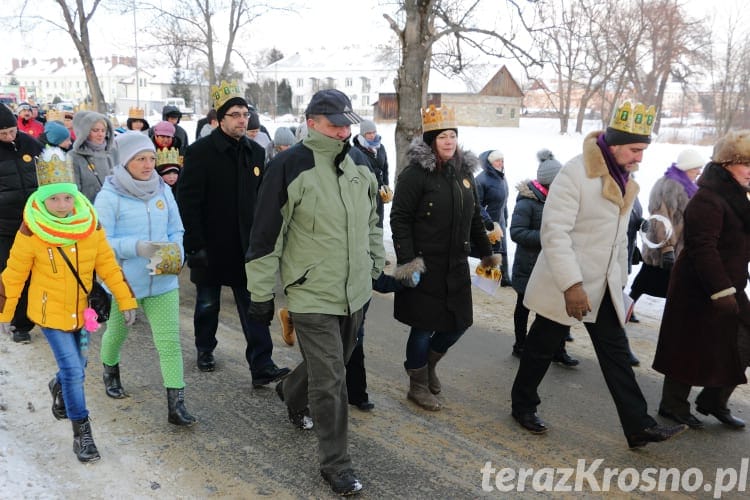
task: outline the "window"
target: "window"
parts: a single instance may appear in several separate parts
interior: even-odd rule
[[[353,83],[353,82],[352,78],[347,77],[346,79],[345,77],[345,87],[349,88],[352,87]]]
[[[365,106],[369,105],[370,103],[370,96],[368,95],[363,95],[362,98],[362,105]]]
[[[510,117],[511,119],[515,118],[516,112],[515,108],[511,108],[510,111]]]
[[[305,103],[304,96],[300,95],[296,96],[295,97],[295,103],[297,107],[301,107],[301,106],[305,105]]]
[[[298,78],[297,81],[297,88],[302,88],[304,85],[304,79],[302,78]]]
[[[496,108],[496,113],[497,115],[502,117],[504,114],[504,109],[503,107],[500,107]]]
[[[365,93],[369,93],[371,90],[371,83],[369,79],[367,78],[362,78],[362,92]]]

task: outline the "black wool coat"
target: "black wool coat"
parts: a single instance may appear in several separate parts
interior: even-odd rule
[[[238,141],[228,136],[218,126],[210,135],[195,142],[187,148],[180,177],[177,199],[185,230],[183,242],[186,253],[190,254],[205,249],[208,255],[208,267],[191,267],[191,281],[197,284],[210,285],[246,286],[245,255],[248,248],[258,189],[263,176],[265,161],[265,151],[261,146],[244,136]]]
[[[409,264],[417,257],[422,257],[426,268],[417,287],[404,289],[395,293],[394,316],[398,321],[419,329],[444,332],[453,332],[467,329],[473,322],[470,274],[475,271],[467,265],[471,241],[476,244],[482,257],[492,255],[492,250],[482,222],[473,173],[478,160],[472,153],[459,150],[456,156],[440,169],[437,168],[435,152],[420,139],[414,139],[408,151],[409,165],[402,171],[397,180],[390,220],[394,247],[399,265]]]
[[[750,326],[750,304],[744,290],[747,283],[750,258],[750,203],[743,188],[724,167],[710,163],[698,181],[699,189],[688,203],[685,211],[684,244],[672,270],[653,368],[680,382],[694,386],[712,387],[731,386],[746,382],[738,346],[738,329],[740,322]],[[731,287],[735,288],[739,315],[719,315],[710,296]]]
[[[23,210],[28,197],[37,189],[36,158],[42,151],[43,145],[31,136],[19,131],[13,143],[0,142],[0,236],[14,237],[18,230],[23,219]]]

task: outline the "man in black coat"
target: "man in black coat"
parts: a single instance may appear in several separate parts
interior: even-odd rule
[[[6,105],[0,103],[0,273],[5,269],[10,250],[23,218],[23,210],[29,195],[35,191],[37,187],[35,160],[42,150],[42,144],[32,137],[18,130],[16,117]],[[17,306],[14,318],[11,324],[14,328],[13,341],[21,343],[29,343],[31,338],[29,332],[35,325],[26,317],[27,299],[27,289],[24,289]]]
[[[257,193],[264,172],[265,156],[263,148],[247,138],[245,134],[249,113],[247,102],[242,98],[238,85],[212,94],[220,96],[216,106],[219,125],[210,135],[187,147],[178,195],[178,203],[185,228],[184,243],[191,279],[197,289],[194,322],[198,369],[202,371],[213,371],[215,367],[213,352],[217,344],[216,334],[220,304],[221,286],[228,286],[232,288],[243,331],[247,341],[246,357],[252,374],[253,387],[259,387],[280,379],[288,373],[290,369],[277,367],[271,357],[273,347],[268,326],[250,319],[247,314],[250,301],[245,270],[245,254],[248,247]]]

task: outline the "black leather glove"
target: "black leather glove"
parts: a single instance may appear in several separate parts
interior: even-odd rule
[[[399,291],[404,288],[404,284],[392,276],[381,272],[380,276],[376,279],[372,280],[373,290],[380,293],[389,293]]]
[[[273,318],[275,309],[274,304],[274,300],[272,299],[262,302],[256,302],[251,300],[248,310],[248,315],[252,320],[265,325],[270,325]]]
[[[671,271],[675,261],[675,256],[674,251],[669,251],[662,254],[661,266],[664,270]]]
[[[208,267],[208,258],[207,253],[205,249],[201,249],[187,254],[187,264],[190,268],[203,267]]]
[[[492,231],[494,228],[494,222],[490,219],[484,219],[483,222],[484,226],[487,231]]]

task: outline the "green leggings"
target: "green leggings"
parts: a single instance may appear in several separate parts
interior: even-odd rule
[[[179,290],[175,289],[161,295],[145,297],[137,301],[149,322],[152,332],[154,343],[158,353],[164,386],[168,388],[180,389],[185,387],[183,375],[183,362],[180,341],[179,304]],[[121,348],[128,335],[128,328],[124,322],[124,317],[114,299],[109,321],[101,343],[101,360],[105,365],[112,366],[119,364]]]

